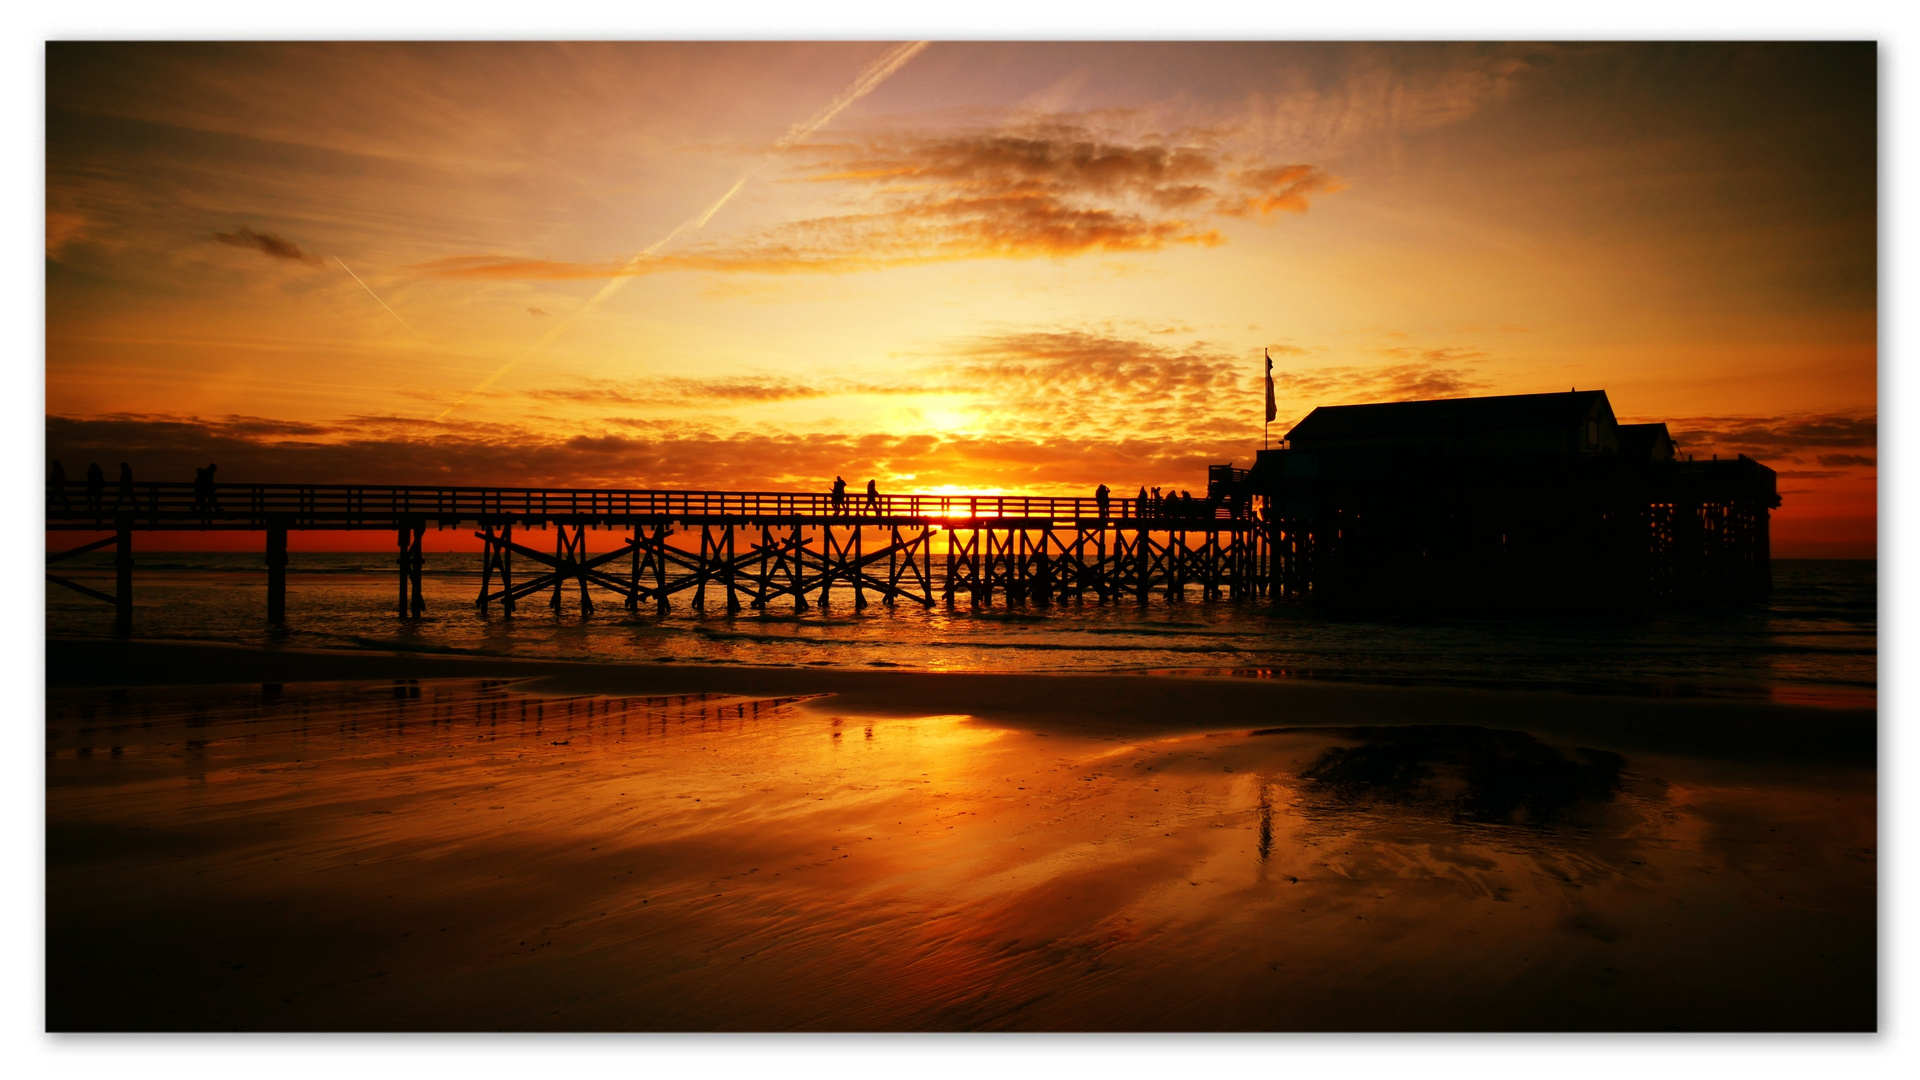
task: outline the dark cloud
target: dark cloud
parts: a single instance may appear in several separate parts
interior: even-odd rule
[[[1823,454],[1817,456],[1817,460],[1820,465],[1827,468],[1837,468],[1854,467],[1877,468],[1877,458],[1854,454]]]
[[[836,475],[880,477],[891,488],[928,488],[950,483],[1009,488],[1088,489],[1104,481],[1119,490],[1142,483],[1202,488],[1206,465],[1251,457],[1246,437],[1169,441],[1135,438],[1059,438],[760,432],[718,433],[693,426],[643,421],[628,435],[603,426],[557,435],[514,425],[466,425],[450,430],[390,417],[358,417],[341,423],[329,440],[280,440],[225,421],[124,416],[85,420],[50,415],[47,421],[49,456],[71,462],[128,460],[138,479],[191,480],[195,469],[216,461],[223,482],[337,483],[820,490]]]
[[[1856,451],[1877,446],[1877,416],[1871,413],[1842,412],[1827,414],[1802,414],[1774,417],[1699,417],[1668,420],[1669,427],[1683,452],[1699,457],[1715,454],[1726,456],[1745,454],[1756,459],[1777,458],[1795,459],[1808,455],[1816,456],[1823,467],[1843,467],[1843,462],[1827,460],[1837,455],[1851,458],[1844,465],[1873,465],[1873,460]]]
[[[531,315],[539,317],[549,316],[549,312],[539,308],[533,307],[529,307],[525,310]]]
[[[319,265],[319,257],[304,252],[294,243],[271,233],[258,233],[243,224],[233,233],[214,233],[213,238],[221,243],[256,250],[271,257]]]
[[[1267,220],[1277,213],[1306,213],[1312,197],[1340,190],[1340,183],[1312,164],[1247,162],[1200,141],[1188,144],[1164,138],[1121,141],[1068,121],[1036,124],[1022,134],[980,133],[941,136],[881,135],[859,142],[798,146],[791,151],[797,182],[827,186],[855,208],[636,262],[577,263],[499,255],[450,257],[415,268],[436,276],[470,278],[591,278],[679,269],[768,273],[854,271],[909,264],[970,259],[1060,257],[1218,245],[1226,239],[1208,220],[1225,216]]]

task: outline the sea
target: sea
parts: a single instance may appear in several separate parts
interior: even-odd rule
[[[1557,615],[1357,617],[1258,602],[1156,597],[1147,603],[1072,600],[1046,606],[896,603],[856,609],[851,590],[836,588],[830,606],[796,613],[790,599],[730,616],[711,593],[704,613],[692,610],[690,591],[674,596],[670,613],[628,612],[617,594],[594,590],[594,613],[582,614],[577,584],[568,584],[556,613],[546,593],[525,598],[512,617],[478,608],[479,554],[427,554],[422,578],[427,609],[420,618],[397,618],[394,554],[294,553],[288,571],[286,624],[267,625],[264,558],[256,553],[153,553],[140,555],[134,579],[134,637],[288,647],[534,658],[619,664],[795,665],[944,671],[1168,673],[1526,689],[1665,697],[1733,697],[1832,707],[1873,707],[1877,698],[1877,562],[1776,559],[1771,598],[1755,605],[1633,614],[1593,612]],[[45,626],[50,637],[111,637],[114,612],[104,603],[48,582]],[[61,575],[110,593],[113,580],[112,553],[103,550],[60,563]]]

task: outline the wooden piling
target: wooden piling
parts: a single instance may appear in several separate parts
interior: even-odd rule
[[[288,530],[284,519],[278,519],[267,531],[266,555],[267,575],[267,620],[270,624],[279,625],[285,623],[286,577],[288,561]]]

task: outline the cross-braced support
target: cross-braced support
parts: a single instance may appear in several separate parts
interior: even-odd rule
[[[513,616],[515,607],[511,559],[513,551],[511,522],[503,522],[498,527],[490,523],[482,523],[483,533],[477,534],[483,541],[483,575],[476,606],[484,613],[495,598],[500,601],[503,614],[508,617]],[[492,593],[492,582],[497,572],[501,583],[501,593]]]
[[[46,580],[113,606],[116,613],[116,634],[129,635],[132,629],[132,575],[133,563],[132,542],[133,520],[131,515],[120,515],[116,520],[115,534],[110,537],[46,556],[47,565],[109,546],[115,547],[116,593],[110,595],[52,573],[46,573]]]
[[[964,592],[975,606],[991,605],[997,592],[1007,603],[1043,605],[1094,596],[1102,602],[1129,595],[1143,602],[1158,590],[1177,600],[1188,584],[1199,584],[1204,599],[1246,595],[1258,579],[1256,533],[1248,528],[1183,530],[1150,523],[1079,521],[1069,529],[1017,521],[946,525],[945,581],[935,590],[932,546],[937,527],[930,521],[887,523],[694,520],[677,533],[666,519],[635,523],[633,535],[617,550],[592,557],[585,553],[585,523],[563,524],[552,555],[513,542],[511,525],[486,525],[474,535],[485,543],[480,608],[498,599],[509,612],[515,599],[549,589],[557,600],[566,582],[580,583],[583,614],[593,611],[589,584],[619,594],[630,611],[649,601],[664,616],[675,593],[688,592],[691,611],[708,612],[710,589],[723,593],[728,615],[750,608],[765,613],[780,599],[790,597],[797,613],[831,606],[836,589],[851,589],[856,610],[865,609],[874,593],[889,607],[902,598],[931,606],[937,594],[951,604]],[[510,571],[514,553],[541,564],[547,572],[515,582]],[[878,544],[869,550],[867,532],[877,533]]]
[[[503,609],[511,613],[514,601],[543,590],[551,589],[553,593],[551,604],[556,613],[561,607],[561,589],[567,581],[578,581],[582,602],[582,614],[591,614],[593,609],[588,584],[597,584],[624,595],[632,595],[633,583],[602,571],[598,568],[628,553],[633,541],[613,551],[590,557],[585,552],[585,525],[557,525],[556,552],[551,556],[512,540],[510,527],[497,531],[490,528],[472,535],[482,540],[489,552],[497,552],[497,563],[490,554],[489,563],[506,568],[508,553],[518,554],[550,569],[547,573],[538,574],[518,584],[512,583],[509,573],[503,572],[501,589],[495,593],[484,590],[490,587],[490,573],[483,571],[483,591],[478,602],[483,609],[492,601],[501,601]]]
[[[423,547],[426,525],[424,519],[405,519],[397,531],[399,583],[398,598],[398,612],[401,618],[420,616],[426,610],[422,587],[422,579],[424,562]]]

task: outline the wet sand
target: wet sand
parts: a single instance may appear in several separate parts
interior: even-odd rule
[[[633,667],[235,649],[181,644],[52,641],[48,642],[48,1026],[54,1030],[1873,1030],[1876,1020],[1874,717],[1871,711],[1210,678],[956,675],[804,669]]]

